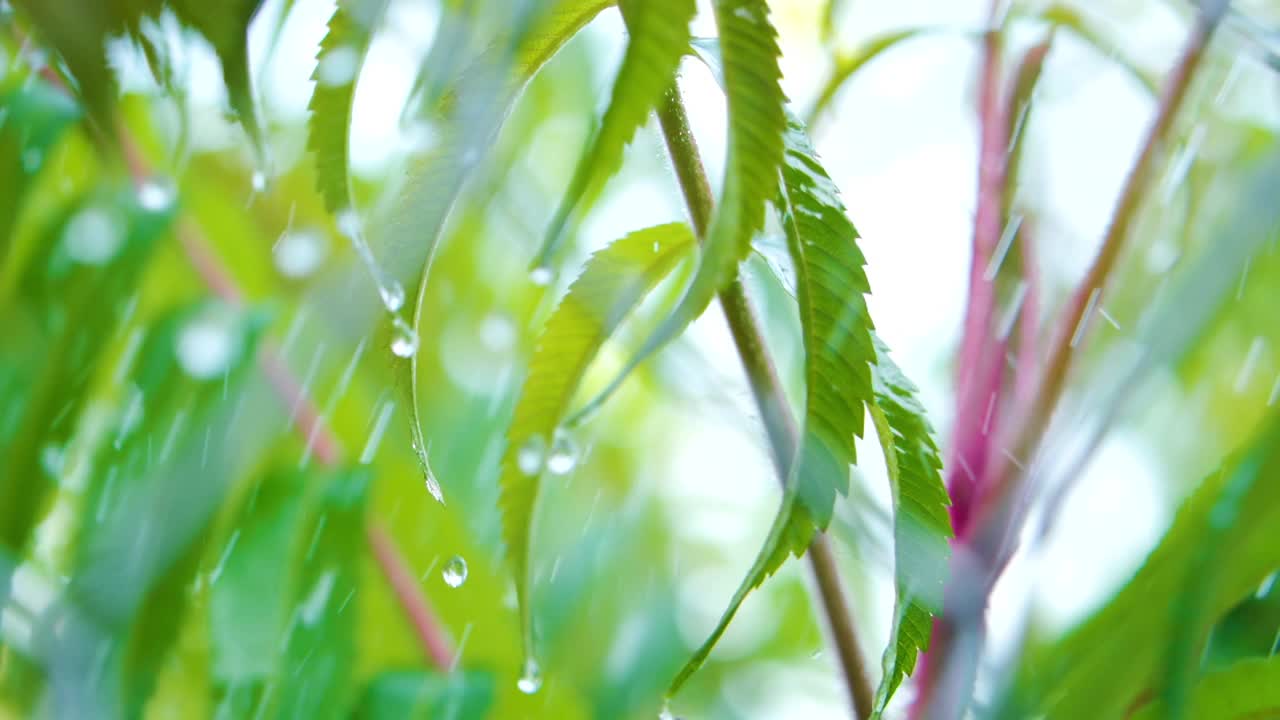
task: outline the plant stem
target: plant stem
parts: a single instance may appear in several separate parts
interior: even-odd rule
[[[768,437],[776,470],[784,485],[796,455],[799,439],[797,427],[754,313],[741,282],[736,278],[719,295],[721,306],[729,326]],[[807,554],[816,579],[823,607],[839,656],[844,679],[857,718],[868,718],[872,712],[873,693],[858,643],[855,630],[843,593],[836,562],[824,535],[820,534],[812,543]],[[666,95],[657,113],[670,156],[697,236],[705,239],[714,207],[713,197],[678,89],[673,85]]]
[[[367,540],[378,563],[417,634],[426,661],[439,671],[447,672],[453,663],[453,652],[421,590],[418,583],[388,532],[380,524],[370,523],[366,528]]]

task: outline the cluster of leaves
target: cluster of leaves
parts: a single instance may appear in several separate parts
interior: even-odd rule
[[[778,454],[783,497],[763,545],[708,639],[686,659],[661,655],[651,690],[673,695],[704,666],[744,600],[831,525],[838,497],[845,494],[868,415],[880,442],[893,498],[896,607],[874,711],[879,716],[929,645],[932,618],[941,609],[951,529],[937,443],[916,392],[875,333],[865,297],[871,290],[855,224],[781,87],[780,51],[766,0],[715,0],[716,42],[693,42],[694,0],[543,0],[442,3],[442,19],[406,116],[431,126],[437,143],[412,162],[394,209],[367,231],[359,221],[348,139],[360,70],[391,3],[387,0],[339,0],[319,49],[307,132],[314,213],[349,236],[380,290],[390,367],[361,375],[362,392],[394,381],[402,389],[413,452],[433,493],[483,503],[428,465],[419,347],[430,338],[436,252],[455,225],[482,236],[485,222],[469,220],[468,193],[485,194],[485,166],[519,100],[554,56],[599,14],[616,4],[629,36],[612,92],[532,260],[534,285],[559,273],[561,249],[624,160],[626,147],[657,110],[693,220],[632,230],[590,257],[544,324],[511,407],[495,490],[519,618],[488,629],[508,648],[463,670],[394,667],[362,630],[390,590],[369,591],[364,550],[375,478],[404,469],[373,457],[394,404],[378,395],[374,428],[360,463],[345,461],[301,388],[281,377],[269,310],[245,303],[178,218],[188,200],[141,168],[106,49],[123,36],[143,52],[159,85],[177,92],[159,25],[169,15],[207,39],[221,62],[228,98],[261,164],[268,153],[248,64],[248,30],[261,2],[21,0],[21,25],[58,56],[61,64],[6,77],[0,87],[0,251],[4,257],[0,305],[7,340],[0,350],[0,447],[6,466],[0,481],[0,599],[5,607],[0,693],[21,713],[51,702],[57,714],[132,717],[175,702],[230,716],[481,717],[520,706],[496,688],[491,665],[522,664],[521,693],[537,693],[536,658],[548,655],[546,635],[567,634],[535,583],[537,502],[563,438],[645,361],[682,335],[717,297],[738,287],[739,269],[772,221],[782,228],[794,273],[805,382],[798,430]],[[1275,662],[1252,659],[1203,675],[1197,662],[1216,623],[1279,566],[1276,430],[1268,429],[1198,489],[1143,568],[1114,600],[1068,636],[1031,649],[1002,711],[1011,717],[1117,716],[1150,700],[1152,716],[1179,716],[1247,683],[1276,677]],[[722,82],[728,113],[726,162],[718,198],[703,201],[697,150],[669,122],[681,110],[676,70],[696,46]],[[664,284],[679,294],[613,377],[579,405],[590,367],[631,316]],[[921,33],[913,29],[879,38],[839,63],[810,118],[819,115],[844,81],[878,54]],[[163,251],[168,238],[178,238],[217,300],[166,279],[181,262]],[[270,394],[278,393],[302,437],[281,441]],[[1258,692],[1232,708],[1230,717],[1273,709],[1276,700]],[[611,699],[595,702],[596,716],[619,716],[644,705]],[[1055,8],[1045,18],[1091,37],[1079,15]],[[362,340],[339,384],[344,393],[364,348]],[[199,657],[203,676],[179,668],[187,656]],[[1142,610],[1178,598],[1168,616]],[[744,347],[767,366],[767,348]]]

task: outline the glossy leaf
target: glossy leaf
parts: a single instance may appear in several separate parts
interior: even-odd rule
[[[580,159],[572,179],[551,223],[542,248],[534,262],[536,267],[548,267],[552,256],[562,241],[566,228],[589,186],[616,173],[622,162],[624,149],[675,80],[675,73],[681,58],[687,53],[690,35],[689,24],[696,10],[695,0],[623,0],[621,7],[630,35],[629,43],[614,84],[609,105],[586,151]]]
[[[329,211],[335,213],[351,207],[352,201],[349,184],[349,135],[356,84],[376,26],[386,9],[389,0],[344,0],[339,3],[330,19],[317,58],[317,66],[311,77],[316,84],[308,106],[311,113],[308,125],[307,147],[315,156],[317,186]]]
[[[783,161],[783,138],[786,128],[784,109],[786,99],[781,90],[776,33],[768,18],[768,5],[762,0],[717,0],[714,13],[720,31],[719,44],[729,116],[726,174],[722,194],[706,238],[698,267],[677,307],[642,345],[611,383],[578,414],[585,415],[601,405],[637,366],[676,337],[705,310],[717,293],[736,276],[738,264],[749,255],[754,234],[764,226],[765,206],[776,194],[778,171]]]
[[[875,402],[869,406],[884,453],[894,502],[894,540],[896,605],[890,641],[883,658],[883,676],[876,700],[876,714],[880,715],[902,680],[913,672],[919,652],[928,651],[933,617],[941,611],[949,556],[949,540],[953,535],[948,508],[950,503],[940,470],[943,465],[923,406],[918,399],[916,388],[891,359],[884,343],[873,335],[878,359],[873,370]]]
[[[1186,716],[1201,720],[1237,720],[1275,717],[1280,711],[1280,655],[1241,661],[1223,669],[1205,674],[1190,690],[1190,701]],[[1167,704],[1157,702],[1146,706],[1131,716],[1135,720],[1160,720],[1171,717]]]
[[[829,525],[837,495],[848,493],[849,466],[855,462],[854,438],[862,435],[866,407],[873,402],[871,374],[875,359],[869,314],[863,296],[870,288],[862,268],[866,263],[857,245],[858,233],[847,216],[835,185],[821,165],[801,123],[791,117],[786,136],[786,156],[778,202],[796,276],[796,287],[805,353],[805,415],[799,453],[791,469],[781,508],[763,547],[712,634],[671,684],[670,692],[675,693],[689,676],[704,662],[750,590],[760,586],[791,554],[802,555],[817,533]]]
[[[526,654],[533,653],[529,579],[530,533],[545,455],[589,364],[624,319],[681,260],[688,257],[694,246],[693,235],[684,224],[667,224],[631,233],[593,256],[549,320],[537,344],[509,430],[501,467],[500,484],[504,539],[516,582]]]

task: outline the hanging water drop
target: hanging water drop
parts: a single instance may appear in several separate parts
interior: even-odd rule
[[[533,284],[542,287],[549,285],[552,279],[552,272],[549,268],[543,267],[537,267],[532,270],[530,274],[530,279]]]
[[[663,706],[659,713],[658,720],[676,720],[670,709],[669,700],[664,700]]]
[[[390,347],[393,354],[402,358],[409,358],[415,355],[418,349],[419,341],[416,331],[401,317],[395,316],[393,320],[393,333]]]
[[[526,476],[533,476],[540,473],[546,460],[546,441],[541,435],[536,434],[529,437],[517,452],[516,461],[518,469]]]
[[[386,310],[393,313],[397,312],[404,306],[405,298],[405,292],[403,287],[397,280],[392,279],[379,285],[379,294]]]
[[[542,682],[539,668],[535,660],[530,658],[525,661],[523,674],[517,683],[518,690],[527,695],[531,695],[537,692],[541,688]]]
[[[566,475],[572,471],[578,462],[578,447],[572,436],[567,431],[557,430],[550,450],[547,455],[546,468],[553,475]]]
[[[467,579],[468,571],[467,563],[463,557],[455,555],[447,562],[442,571],[442,577],[444,581],[449,587],[456,588],[460,587]]]
[[[251,177],[251,184],[252,188],[255,193],[261,193],[266,189],[267,183],[267,177],[265,172],[261,170],[255,170]]]

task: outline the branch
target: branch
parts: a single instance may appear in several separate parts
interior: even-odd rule
[[[779,478],[785,483],[798,446],[798,430],[753,311],[740,281],[736,279],[720,293],[720,301],[770,442],[774,462]],[[815,575],[825,614],[837,647],[845,683],[852,700],[856,717],[867,718],[872,713],[873,694],[848,608],[843,595],[836,562],[824,535],[819,535],[810,546],[807,556]],[[670,156],[697,236],[705,239],[714,207],[713,197],[678,89],[674,85],[668,92],[657,113]]]

